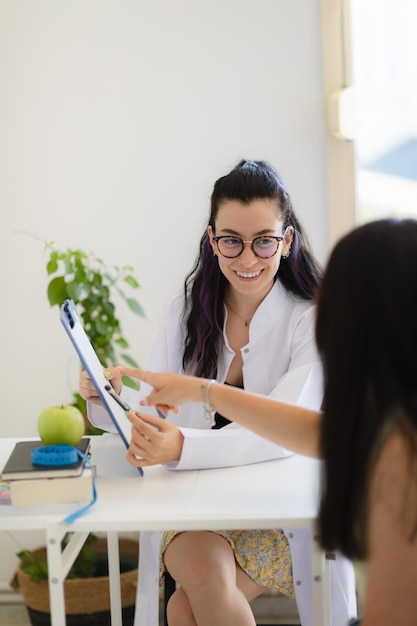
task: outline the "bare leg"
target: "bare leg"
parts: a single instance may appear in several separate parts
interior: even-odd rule
[[[171,542],[165,553],[165,564],[172,576],[181,586],[172,596],[168,605],[168,620],[169,626],[239,626],[257,626],[249,604],[251,600],[263,593],[266,589],[260,586],[244,573],[237,564],[229,544],[222,536],[207,531],[193,532],[183,532]]]

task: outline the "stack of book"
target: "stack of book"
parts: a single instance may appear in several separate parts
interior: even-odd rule
[[[31,451],[44,445],[40,439],[36,440],[18,442],[11,453],[1,473],[1,480],[8,484],[10,501],[13,506],[32,506],[89,501],[93,498],[93,470],[87,467],[85,460],[79,457],[76,463],[70,465],[50,466],[36,465],[32,463]],[[90,437],[84,437],[77,447],[85,455],[89,456],[90,444]]]

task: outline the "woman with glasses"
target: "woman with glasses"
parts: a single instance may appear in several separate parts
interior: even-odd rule
[[[310,249],[304,231],[294,212],[290,198],[279,175],[268,162],[243,160],[230,172],[216,181],[212,194],[209,220],[201,239],[198,257],[184,284],[184,293],[171,305],[146,366],[148,370],[185,373],[215,380],[220,383],[302,405],[311,409],[320,409],[322,398],[322,371],[314,340],[314,299],[322,272]],[[309,626],[312,614],[309,575],[309,539],[304,531],[278,529],[213,532],[167,532],[162,536],[161,563],[180,585],[168,604],[169,626],[255,624],[249,602],[271,587],[292,598],[295,593],[303,626]],[[218,412],[213,416],[197,404],[181,407],[178,414],[168,416],[156,439],[146,439],[134,428],[128,457],[131,464],[144,466],[160,463],[173,470],[234,466],[284,457],[293,453],[230,422]],[[141,410],[139,402],[151,390],[145,384],[139,393],[123,388],[117,368],[112,370],[111,382],[135,410]],[[148,559],[146,575],[142,565],[140,572],[140,614],[152,597],[146,585],[157,577],[150,573]],[[94,425],[111,430],[111,423],[101,406],[89,405],[89,417]],[[94,402],[97,394],[84,374],[80,389],[82,397]],[[142,533],[141,554],[148,553],[151,539]],[[341,591],[341,611],[346,611],[345,592]],[[347,568],[340,581],[353,580]]]

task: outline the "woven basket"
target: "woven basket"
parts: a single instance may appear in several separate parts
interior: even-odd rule
[[[110,609],[109,576],[101,576],[92,578],[68,579],[64,581],[65,608],[67,615],[99,613]],[[33,582],[25,572],[19,567],[17,571],[17,585],[20,589],[28,608],[44,613],[50,613],[48,581]],[[130,607],[135,605],[138,572],[137,568],[120,574],[121,596],[122,607]],[[138,542],[134,540],[119,538],[119,551],[121,559],[124,557],[137,563],[139,550]],[[98,554],[107,554],[107,539],[99,539],[93,543],[93,550]],[[46,548],[41,548],[33,551],[40,556],[46,558]]]

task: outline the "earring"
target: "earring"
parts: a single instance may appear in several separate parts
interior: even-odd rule
[[[289,247],[287,252],[284,256],[283,254],[282,257],[283,259],[287,259],[290,256],[291,252],[291,248]]]

